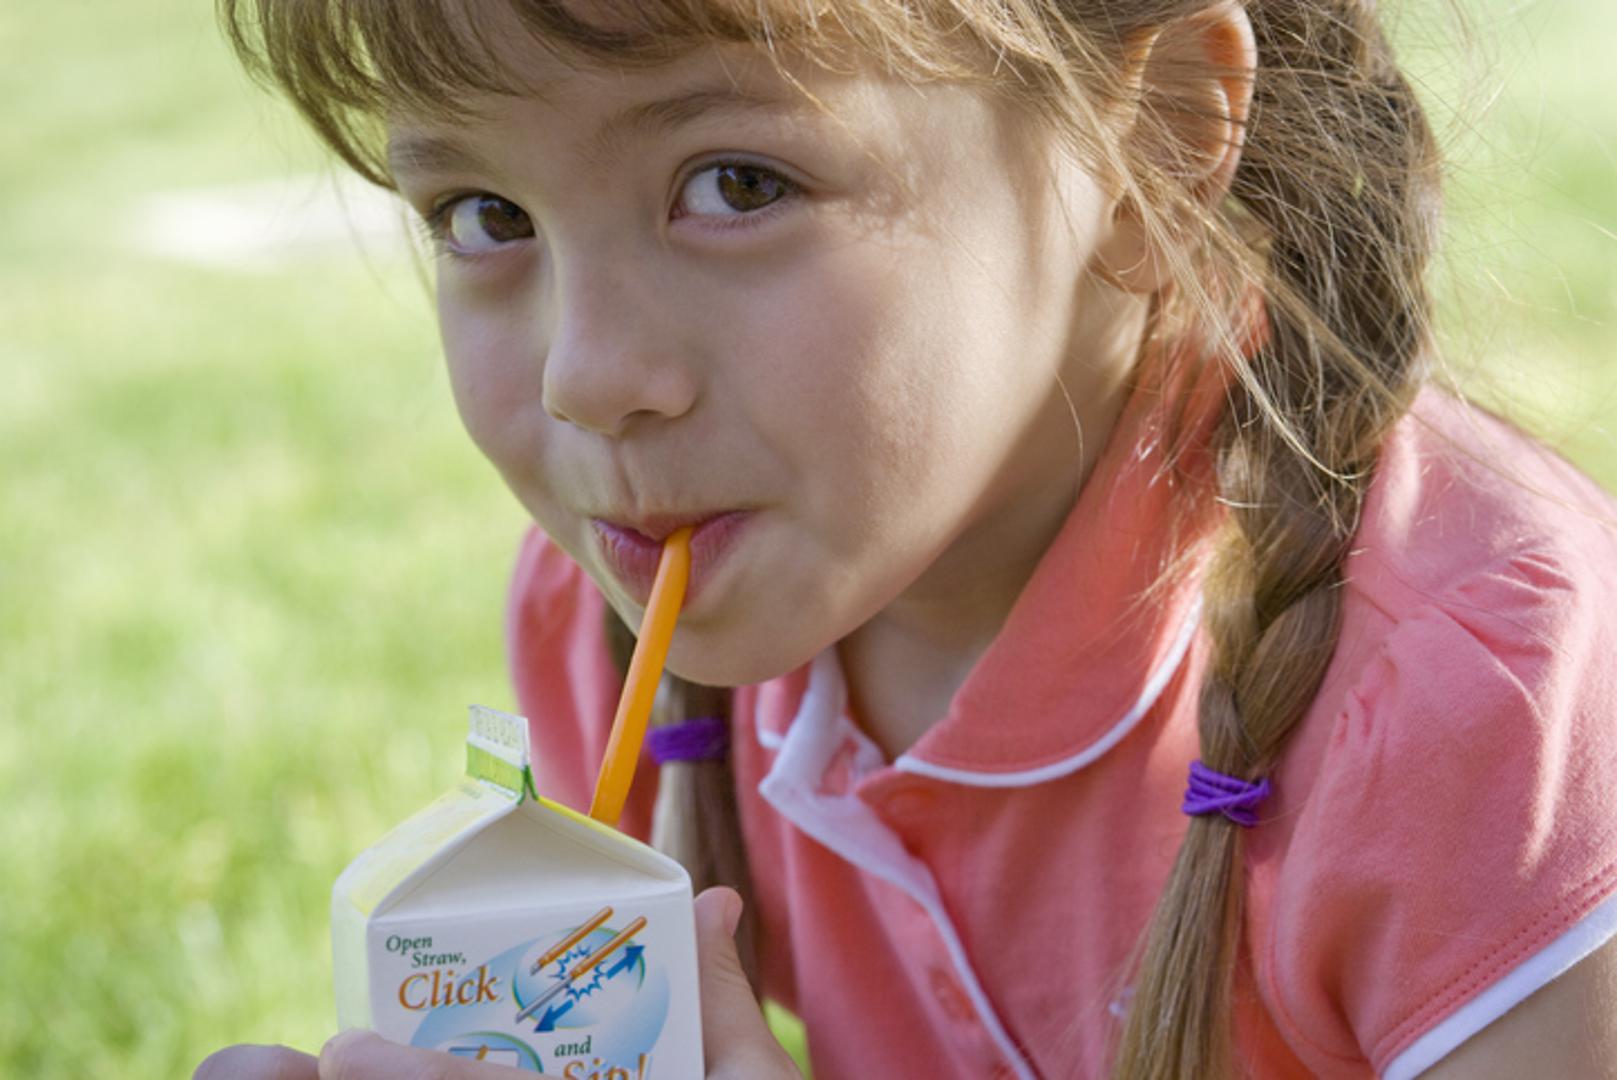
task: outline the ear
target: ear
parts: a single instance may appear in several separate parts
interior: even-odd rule
[[[1242,6],[1234,0],[1221,0],[1210,7],[1160,26],[1129,50],[1124,75],[1138,91],[1139,105],[1124,132],[1126,157],[1158,168],[1204,206],[1214,206],[1226,195],[1239,163],[1252,96],[1257,59],[1253,28]],[[1140,206],[1127,194],[1114,207],[1112,226],[1097,252],[1101,274],[1129,292],[1153,293],[1168,284],[1168,260],[1145,228]]]

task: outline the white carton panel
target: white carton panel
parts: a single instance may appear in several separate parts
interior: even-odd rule
[[[678,864],[632,839],[534,795],[526,759],[526,721],[487,710],[474,710],[467,782],[404,823],[353,862],[339,879],[333,892],[333,943],[340,1024],[371,1027],[391,1040],[574,1080],[682,1080],[703,1075],[693,910],[689,878]]]

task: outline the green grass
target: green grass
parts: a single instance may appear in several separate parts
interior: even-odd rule
[[[1609,5],[1492,2],[1466,5],[1468,25],[1459,27],[1430,2],[1401,4],[1400,35],[1419,84],[1428,89],[1449,161],[1446,242],[1434,275],[1442,302],[1442,330],[1449,360],[1472,394],[1515,416],[1567,453],[1608,486],[1617,488],[1617,437],[1609,421],[1617,404],[1617,144],[1617,119],[1609,105],[1617,85],[1603,45],[1617,39],[1617,9]]]
[[[154,259],[131,246],[128,226],[148,194],[252,180],[310,168],[320,158],[283,111],[247,87],[217,38],[205,3],[22,0],[0,11],[0,48],[29,62],[0,65],[7,120],[0,128],[0,328],[0,786],[8,804],[0,853],[0,1076],[182,1077],[209,1049],[240,1039],[317,1047],[334,1022],[325,917],[330,882],[355,851],[451,781],[467,702],[510,707],[499,636],[502,588],[524,519],[455,422],[425,296],[408,266],[338,254],[253,271],[207,270]],[[1617,121],[1606,107],[1615,86],[1599,45],[1617,38],[1617,8],[1540,4],[1508,13],[1501,1],[1478,26],[1508,93],[1465,139],[1452,202],[1460,216],[1443,281],[1456,352],[1608,484],[1617,483],[1617,451],[1601,420],[1614,402],[1617,295]],[[1490,81],[1448,60],[1440,21],[1401,29],[1433,89],[1462,99]]]

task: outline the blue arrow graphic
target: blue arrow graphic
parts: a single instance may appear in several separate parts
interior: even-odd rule
[[[625,947],[623,956],[615,965],[605,972],[605,976],[609,978],[624,970],[631,968],[639,961],[645,947],[637,944]]]
[[[557,1006],[549,1007],[541,1019],[536,1030],[540,1033],[553,1030],[558,1019],[572,1007],[573,1001],[567,1001]]]
[[[647,918],[641,914],[599,948],[574,965],[560,980],[540,994],[536,999],[522,1007],[515,1019],[519,1023],[527,1019],[567,989],[586,972],[595,971],[597,982],[625,968],[626,964],[636,962],[643,951],[642,946],[628,944],[629,940],[647,925]],[[624,955],[610,971],[603,971],[598,967],[619,947],[625,947]],[[546,1015],[553,1022],[555,1016],[561,1016],[562,1009]],[[581,989],[578,993],[587,993],[588,989]]]

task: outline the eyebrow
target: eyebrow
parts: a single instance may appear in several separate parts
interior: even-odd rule
[[[604,120],[585,146],[590,161],[603,163],[615,160],[627,147],[654,134],[671,131],[704,117],[748,113],[788,114],[800,111],[804,102],[759,94],[729,86],[699,87],[668,97],[628,106]],[[454,137],[420,134],[391,138],[386,151],[390,172],[442,173],[465,169],[484,173],[492,171],[487,162],[467,145]]]

